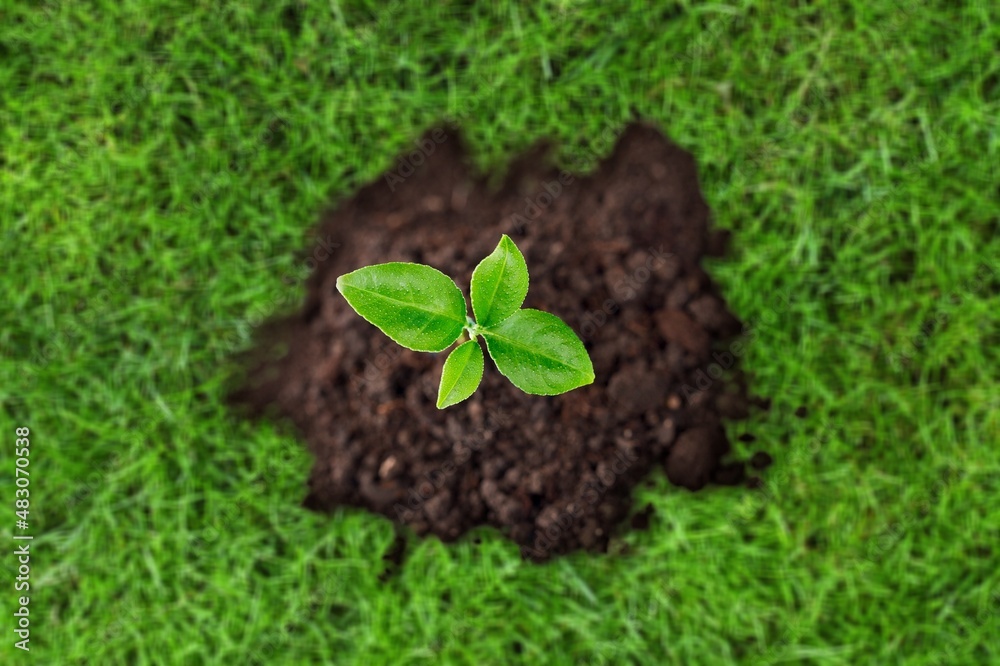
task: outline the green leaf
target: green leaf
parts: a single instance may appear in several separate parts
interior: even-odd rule
[[[454,282],[444,274],[431,267],[412,263],[394,262],[365,267],[338,277],[336,287],[356,312],[400,345],[416,351],[437,352],[444,350],[457,340],[467,322],[467,309],[464,297]]]
[[[484,356],[478,341],[470,340],[453,349],[445,362],[442,373],[437,403],[437,408],[442,409],[458,403],[466,399],[472,395],[480,384],[483,375],[484,365]]]
[[[527,266],[523,256],[511,239],[504,233],[495,250],[478,264],[472,275],[470,290],[473,311],[478,325],[482,327],[494,327],[515,313],[522,305],[528,290],[529,280]]]
[[[486,341],[488,351],[502,374],[524,392],[537,395],[556,395],[593,382],[594,374],[592,363],[581,340],[562,320],[552,314],[532,309],[518,311],[494,328],[479,331]]]

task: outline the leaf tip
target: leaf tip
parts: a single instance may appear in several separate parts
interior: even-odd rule
[[[454,399],[449,399],[444,395],[439,393],[436,405],[438,410],[442,410],[452,406],[461,402],[468,398],[469,396],[464,397],[466,398]]]
[[[339,276],[336,280],[335,285],[336,290],[342,294],[343,290],[344,279],[347,274]]]

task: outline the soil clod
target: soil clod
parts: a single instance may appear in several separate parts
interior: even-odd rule
[[[710,481],[712,473],[718,468],[721,458],[728,450],[729,446],[724,429],[718,424],[693,427],[680,435],[670,452],[667,461],[667,475],[669,480],[676,485],[692,490],[700,490]]]

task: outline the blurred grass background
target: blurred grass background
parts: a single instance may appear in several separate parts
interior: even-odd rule
[[[0,596],[5,663],[78,664],[1000,664],[1000,371],[1000,173],[1000,8],[994,2],[746,2],[735,4],[543,1],[478,3],[177,1],[15,2],[0,2],[0,204],[3,322],[0,332],[0,477],[13,515],[14,427],[31,427],[32,652],[13,649],[13,583]],[[389,520],[352,510],[322,517],[299,508],[310,460],[302,445],[280,427],[244,424],[221,404],[226,362],[264,318],[297,307],[315,240],[308,234],[321,207],[382,174],[414,137],[447,114],[458,119],[482,169],[496,169],[542,136],[561,142],[560,160],[586,168],[610,149],[598,137],[635,114],[654,120],[697,158],[703,188],[717,224],[734,232],[731,256],[708,265],[737,315],[759,326],[743,360],[758,394],[774,398],[772,411],[730,427],[731,439],[749,431],[776,459],[761,490],[713,488],[695,495],[668,485],[660,472],[637,499],[657,509],[649,531],[626,535],[612,556],[574,555],[541,567],[521,562],[516,548],[488,529],[453,546],[411,540],[402,571],[382,581],[394,534]],[[9,514],[0,536],[11,545],[15,517]]]

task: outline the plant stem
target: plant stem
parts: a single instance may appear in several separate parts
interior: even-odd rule
[[[478,328],[478,326],[471,316],[467,316],[467,324],[463,330],[468,334],[470,342],[476,339]]]

